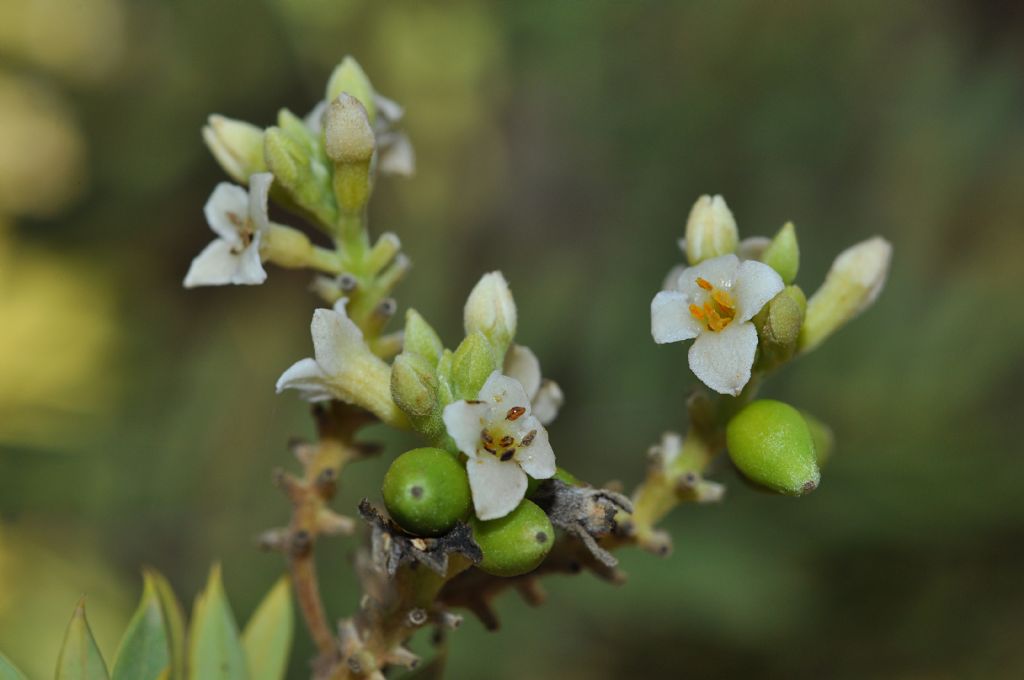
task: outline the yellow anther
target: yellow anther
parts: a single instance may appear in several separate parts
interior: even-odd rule
[[[699,276],[696,280],[697,285],[703,289],[709,291],[713,291],[713,285],[709,281]]]
[[[689,311],[693,317],[699,320],[704,320],[704,313],[703,309],[695,304],[689,304]]]

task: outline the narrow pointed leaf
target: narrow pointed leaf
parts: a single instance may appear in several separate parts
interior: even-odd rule
[[[266,595],[246,625],[242,640],[248,662],[251,680],[281,680],[285,677],[293,634],[294,618],[291,584],[287,577],[282,577]]]
[[[216,565],[212,568],[206,589],[196,598],[188,643],[188,663],[189,677],[193,680],[249,680],[244,652],[241,643],[237,626],[223,587],[220,566]]]
[[[112,680],[158,680],[163,672],[170,666],[170,642],[159,596],[150,573],[144,573],[144,590],[140,603],[121,640],[112,671]]]
[[[27,680],[26,676],[16,667],[0,652],[0,680]]]
[[[167,676],[167,680],[185,680],[185,616],[183,608],[166,578],[160,572],[153,570],[146,570],[160,601],[162,614],[167,632],[170,655],[170,667]]]
[[[55,680],[108,680],[109,676],[103,659],[87,622],[83,597],[77,606],[67,629],[58,659]]]

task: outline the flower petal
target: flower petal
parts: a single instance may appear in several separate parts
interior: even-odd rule
[[[409,177],[415,173],[416,160],[415,151],[409,138],[404,132],[385,133],[380,136],[380,146],[381,150],[378,161],[378,168],[381,173]]]
[[[315,311],[311,324],[311,331],[316,361],[327,374],[332,375],[340,373],[346,362],[346,355],[355,352],[361,352],[365,346],[361,330],[344,314],[334,310],[320,308]]]
[[[700,335],[689,350],[689,365],[694,374],[706,385],[717,392],[724,394],[738,395],[749,380],[757,346],[757,333],[753,323],[733,321],[720,332],[708,331]]]
[[[249,179],[248,212],[257,233],[265,231],[269,227],[268,204],[268,195],[274,176],[268,172],[253,174]]]
[[[687,268],[683,265],[675,265],[669,272],[664,279],[662,285],[662,290],[667,291],[678,291],[679,282],[682,274]]]
[[[329,103],[325,100],[321,100],[306,116],[303,120],[306,126],[314,135],[319,136],[323,129],[323,118]]]
[[[333,398],[329,383],[328,377],[314,360],[310,358],[306,358],[297,362],[287,369],[277,381],[276,390],[279,393],[286,389],[295,389],[299,391],[302,398],[312,402],[329,400]]]
[[[404,116],[404,110],[402,106],[393,100],[376,93],[374,95],[374,103],[378,111],[386,122],[390,123],[399,121]]]
[[[216,239],[205,247],[203,251],[194,258],[184,280],[184,287],[189,288],[201,286],[221,285],[230,284],[239,264],[239,256],[232,252],[232,245],[222,239]]]
[[[541,370],[539,361],[535,354],[527,346],[512,344],[506,355],[503,368],[504,374],[520,383],[531,401],[535,398],[541,384]]]
[[[551,423],[556,417],[564,401],[564,395],[558,384],[551,380],[544,380],[537,393],[532,400],[532,408],[533,414],[543,426]]]
[[[527,431],[535,431],[536,433],[530,445],[518,448],[515,459],[527,474],[536,479],[546,479],[552,477],[556,471],[555,455],[549,441],[547,430],[541,425],[538,419],[531,417],[525,424]]]
[[[214,189],[204,207],[204,214],[209,225],[216,234],[233,246],[242,245],[238,233],[238,223],[244,222],[248,215],[249,204],[248,195],[245,189],[226,182],[221,182]]]
[[[732,291],[737,303],[737,313],[735,321],[744,322],[752,318],[763,306],[784,289],[785,285],[780,275],[769,265],[753,260],[747,260],[742,263],[737,271]]]
[[[652,336],[656,343],[661,344],[676,342],[696,337],[701,333],[703,326],[690,312],[688,307],[690,300],[685,294],[675,291],[660,291],[653,299],[651,305],[651,330]]]
[[[742,240],[738,243],[736,254],[742,260],[759,260],[765,251],[771,243],[771,239],[763,236],[754,236]]]
[[[728,288],[733,284],[741,261],[733,254],[727,254],[703,261],[697,265],[686,269],[681,273],[677,289],[685,294],[692,300],[701,300],[706,296],[706,292],[701,289],[696,282],[698,278],[702,278],[715,287]]]
[[[459,401],[449,404],[443,411],[442,418],[449,436],[451,436],[459,450],[471,458],[475,458],[483,429],[490,411],[490,407],[487,403]]]
[[[252,242],[238,254],[236,271],[229,282],[236,285],[258,285],[263,283],[268,276],[262,265],[262,260],[259,248],[261,235],[257,233],[253,238]]]
[[[505,516],[517,507],[524,497],[527,487],[527,475],[519,465],[512,461],[503,462],[490,455],[485,455],[467,461],[467,471],[476,514],[479,519],[484,520],[496,519]]]
[[[517,406],[525,408],[529,414],[530,406],[530,400],[519,381],[495,371],[488,378],[479,392],[479,399],[488,403],[489,406],[496,407],[500,409],[507,409]]]

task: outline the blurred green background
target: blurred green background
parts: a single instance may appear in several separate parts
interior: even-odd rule
[[[811,292],[839,249],[878,232],[896,246],[892,277],[876,308],[769,384],[765,393],[805,408],[834,425],[839,446],[817,493],[798,502],[753,492],[726,470],[727,503],[676,511],[668,523],[678,547],[664,562],[639,552],[622,555],[631,582],[617,589],[588,577],[549,580],[550,602],[537,613],[510,594],[499,601],[504,630],[495,636],[471,621],[452,637],[451,678],[695,677],[1024,678],[1024,459],[1019,437],[1024,375],[1024,265],[1024,10],[1016,2],[695,2],[427,3],[314,0],[231,1],[7,0],[0,5],[0,648],[35,678],[50,675],[67,618],[83,592],[102,648],[110,657],[140,589],[139,567],[157,565],[189,603],[214,560],[223,560],[228,592],[242,621],[283,568],[279,557],[255,552],[253,536],[286,520],[286,505],[269,484],[272,468],[291,465],[285,441],[312,430],[306,410],[293,395],[275,396],[272,384],[283,369],[310,351],[307,276],[274,268],[262,288],[182,289],[187,263],[211,237],[200,209],[221,175],[198,133],[211,111],[268,125],[281,105],[304,114],[320,96],[329,69],[347,52],[357,56],[380,91],[403,102],[420,165],[415,179],[382,181],[370,216],[374,230],[396,230],[416,265],[398,301],[422,311],[452,344],[459,339],[462,300],[480,273],[500,267],[512,283],[520,309],[520,333],[569,397],[551,437],[562,464],[594,482],[641,479],[646,448],[665,430],[682,428],[686,349],[650,342],[648,302],[672,264],[690,205],[700,193],[723,193],[746,235],[771,234],[787,219],[796,222],[804,256],[799,282]],[[355,538],[325,545],[320,561],[332,616],[351,613],[358,597],[349,564]],[[347,512],[375,487],[403,441],[391,438],[387,456],[350,469],[337,507]],[[292,675],[302,678],[311,644],[300,630]]]

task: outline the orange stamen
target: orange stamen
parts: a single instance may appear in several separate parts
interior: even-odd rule
[[[699,320],[704,320],[704,311],[699,307],[695,304],[689,304],[689,311],[693,317]]]
[[[725,309],[732,310],[735,308],[735,304],[729,293],[720,289],[715,289],[711,295],[712,300],[718,304],[721,307]]]
[[[697,285],[703,289],[709,291],[713,290],[713,287],[711,283],[702,277],[698,277],[696,280]]]

